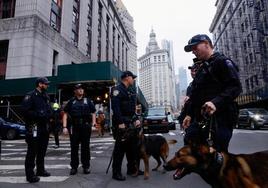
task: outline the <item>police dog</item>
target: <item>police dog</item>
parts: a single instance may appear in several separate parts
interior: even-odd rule
[[[215,188],[268,188],[268,151],[259,152],[251,154],[239,154],[237,155],[224,152],[220,153],[204,144],[190,144],[179,149],[176,153],[174,158],[167,162],[167,163],[164,167],[167,171],[173,170],[177,170],[173,176],[174,179],[177,180],[182,178],[186,175],[194,172],[198,174],[210,185]]]
[[[151,170],[156,172],[162,163],[160,159],[161,158],[164,164],[166,164],[168,155],[169,153],[169,144],[174,144],[178,141],[174,140],[171,140],[167,141],[163,136],[157,135],[152,135],[146,136],[142,133],[140,134],[139,135],[139,149],[140,159],[143,159],[144,163],[145,170],[144,171],[144,178],[145,180],[149,178],[149,160],[150,156],[154,156],[152,157],[157,161],[157,165],[156,167]]]

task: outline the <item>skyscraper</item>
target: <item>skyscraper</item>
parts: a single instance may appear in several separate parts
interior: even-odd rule
[[[176,106],[174,102],[175,87],[174,85],[172,65],[169,49],[160,49],[156,40],[156,33],[152,30],[150,34],[150,39],[148,45],[146,49],[146,53],[138,59],[139,63],[139,84],[141,89],[144,94],[147,101],[150,107],[162,106],[166,107],[169,111],[173,110]]]

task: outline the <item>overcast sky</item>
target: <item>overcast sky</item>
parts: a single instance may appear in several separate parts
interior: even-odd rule
[[[161,39],[173,40],[173,45],[176,74],[178,71],[178,67],[182,66],[186,67],[192,64],[193,54],[184,52],[183,48],[191,37],[196,34],[203,33],[208,34],[210,37],[209,28],[216,11],[215,0],[152,0],[122,0],[129,12],[134,17],[134,26],[137,33],[138,57],[142,56],[144,53],[149,40],[149,36],[152,26],[156,34],[158,45],[161,46]]]

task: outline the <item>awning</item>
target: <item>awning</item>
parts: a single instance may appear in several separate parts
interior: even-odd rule
[[[56,76],[47,77],[51,83],[50,84],[48,89],[48,93],[55,96],[60,89],[67,91],[72,94],[72,86],[77,83],[84,83],[90,92],[89,95],[97,95],[105,90],[109,91],[108,87],[113,86],[119,81],[122,72],[111,62],[107,61],[108,62],[100,62],[86,63],[76,64],[62,65],[58,66],[58,75]],[[18,79],[0,80],[0,97],[9,97],[24,96],[28,92],[35,88],[35,82],[36,78],[21,78],[23,79]],[[139,88],[138,89],[138,94],[137,98],[139,103],[145,108],[147,108],[147,103]]]
[[[113,85],[120,79],[121,71],[110,62],[96,62],[94,63],[86,63],[80,64],[62,65],[58,66],[58,75],[56,76],[47,77],[51,83],[49,87],[48,92],[50,94],[56,93],[58,88],[62,85],[69,84],[92,82],[93,83],[104,83],[109,85]],[[35,82],[36,78],[21,78],[23,79],[18,79],[0,80],[0,96],[24,96],[28,92],[35,88]]]

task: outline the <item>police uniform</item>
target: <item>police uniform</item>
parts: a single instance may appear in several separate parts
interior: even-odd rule
[[[77,173],[77,169],[79,165],[79,157],[78,155],[79,145],[81,142],[81,161],[84,172],[86,174],[90,173],[89,169],[90,165],[90,146],[89,148],[91,132],[92,124],[92,115],[96,110],[94,105],[92,101],[87,98],[83,97],[81,100],[75,97],[68,101],[68,102],[64,109],[64,110],[70,117],[70,121],[71,127],[69,127],[70,138],[71,144],[71,160],[70,164],[72,169],[71,170],[70,174],[73,175]]]
[[[205,102],[211,101],[215,105],[217,110],[212,117],[211,121],[213,121],[213,135],[214,146],[217,150],[222,151],[227,151],[230,139],[231,139],[233,128],[236,122],[238,113],[237,105],[233,100],[239,95],[242,90],[240,80],[239,81],[238,69],[232,61],[222,54],[218,53],[214,53],[206,62],[203,62],[201,66],[197,72],[195,77],[192,83],[191,89],[191,93],[190,98],[187,105],[187,115],[192,116],[192,123],[188,129],[186,129],[186,140],[194,137],[201,133],[198,129],[200,130],[200,122],[204,121],[204,117],[201,113],[201,109]],[[208,138],[209,125],[208,124],[202,133],[204,139]]]
[[[112,89],[112,98],[111,96],[113,114],[112,118],[113,126],[113,132],[115,139],[115,143],[113,155],[113,165],[112,163],[113,171],[113,178],[117,180],[125,180],[125,176],[122,176],[121,169],[124,153],[126,153],[127,161],[128,161],[127,168],[127,172],[129,175],[133,174],[137,172],[137,164],[136,164],[138,152],[138,147],[137,149],[138,142],[136,134],[136,130],[133,126],[133,122],[136,120],[135,115],[136,94],[128,88],[122,83],[119,84]],[[126,128],[125,130],[119,129],[117,125],[125,123]],[[137,77],[130,72],[126,70],[125,74],[128,74],[134,78]],[[126,75],[122,74],[121,79]]]
[[[45,169],[44,164],[44,157],[45,157],[48,144],[49,136],[48,123],[52,113],[52,110],[50,106],[50,100],[48,94],[44,91],[40,92],[40,91],[36,89],[26,94],[22,104],[22,108],[24,115],[26,123],[26,131],[27,129],[26,138],[26,143],[28,144],[26,157],[25,162],[25,167],[26,177],[27,181],[31,182],[35,182],[39,181],[39,178],[35,176],[39,176],[51,176]],[[37,86],[39,82],[47,84],[50,82],[45,78],[38,78],[36,81]],[[37,170],[36,175],[34,174],[35,163],[36,159],[36,164]]]

